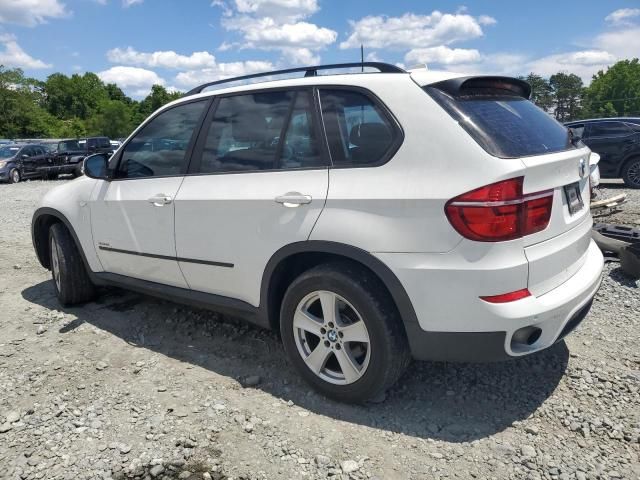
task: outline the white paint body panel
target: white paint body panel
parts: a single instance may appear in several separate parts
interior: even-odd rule
[[[161,193],[174,199],[184,177],[172,177],[170,178],[150,178],[110,181],[100,181],[93,193],[91,204],[93,237],[95,248],[105,271],[178,287],[188,288],[177,261],[101,250],[100,245],[116,249],[175,258],[176,254],[174,231],[174,203],[156,207],[148,200]]]
[[[50,190],[41,200],[39,207],[47,207],[59,211],[73,226],[91,270],[96,272],[104,270],[94,248],[91,227],[91,213],[89,204],[94,189],[99,181],[82,176],[70,182],[58,186]]]
[[[263,83],[261,87],[342,85],[366,88],[381,98],[403,128],[404,141],[392,159],[380,167],[224,174],[107,182],[82,179],[53,190],[42,203],[62,211],[75,227],[92,270],[110,272],[239,299],[259,307],[262,276],[268,260],[283,246],[309,239],[343,243],[369,252],[389,267],[407,292],[423,330],[447,332],[507,332],[505,351],[513,356],[529,352],[512,352],[508,344],[510,336],[519,327],[538,324],[544,330],[540,340],[531,347],[531,351],[551,345],[570,317],[590,300],[600,284],[603,259],[590,236],[588,175],[580,178],[578,161],[591,156],[588,148],[519,159],[502,159],[491,156],[419,86],[457,76],[449,73],[420,71],[409,74],[363,74],[302,78]],[[474,242],[463,238],[449,223],[443,211],[447,200],[484,185],[524,175],[524,194],[553,189],[554,203],[548,229],[522,239],[497,243]],[[478,297],[496,295],[529,287],[534,296],[506,304],[493,306]],[[585,208],[570,216],[562,187],[579,181]],[[273,199],[290,191],[312,196],[312,203],[288,209]],[[97,251],[100,244],[122,249],[173,257],[175,261]],[[173,204],[154,208],[146,199],[160,192],[174,197]],[[256,89],[254,84],[199,94],[189,99]],[[234,268],[176,261],[180,258],[230,263]],[[90,198],[91,209],[77,206]]]
[[[260,300],[260,287],[265,266],[275,252],[290,243],[307,240],[325,202],[328,184],[328,168],[313,170],[261,172],[254,173],[190,176],[186,177],[176,199],[176,234],[177,254],[179,258],[206,260],[234,264],[233,268],[180,261],[180,266],[190,287],[195,290],[236,298],[258,307]],[[312,197],[311,203],[290,207],[275,202],[275,198],[290,192],[295,192]]]

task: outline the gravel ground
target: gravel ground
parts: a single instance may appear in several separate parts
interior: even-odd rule
[[[32,250],[29,229],[31,215],[39,198],[58,182],[33,182],[0,186],[0,418],[0,479],[187,479],[318,479],[437,479],[441,478],[576,479],[640,478],[640,283],[624,276],[616,263],[607,263],[602,287],[587,320],[564,343],[525,359],[491,365],[428,363],[414,363],[399,384],[378,402],[363,407],[337,404],[311,392],[292,370],[275,335],[214,314],[115,290],[104,292],[99,301],[79,308],[61,309],[55,299],[49,274],[39,266]],[[627,191],[631,200],[617,221],[640,221],[640,192]],[[625,191],[618,185],[606,185],[604,191]]]

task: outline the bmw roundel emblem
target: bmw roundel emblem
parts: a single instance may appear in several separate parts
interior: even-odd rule
[[[579,167],[578,165],[579,170],[579,174],[580,178],[585,178],[587,171],[586,163],[584,158],[581,158],[579,162]]]

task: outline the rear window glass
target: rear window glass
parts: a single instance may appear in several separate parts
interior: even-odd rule
[[[608,122],[599,122],[591,124],[589,134],[590,137],[603,136],[601,137],[616,136],[623,136],[628,135],[632,133],[631,129],[624,123],[620,122],[606,121]]]
[[[425,87],[426,91],[455,118],[466,131],[491,155],[502,158],[513,158],[551,153],[576,148],[572,145],[568,129],[545,112],[523,97],[507,95],[470,95],[454,98],[432,87]]]

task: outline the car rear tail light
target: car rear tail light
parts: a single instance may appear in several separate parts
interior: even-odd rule
[[[503,294],[491,296],[481,296],[480,298],[485,301],[491,303],[496,303],[496,304],[512,302],[518,300],[531,296],[531,293],[527,288]]]
[[[449,201],[445,207],[447,217],[454,228],[464,237],[472,240],[484,242],[494,242],[512,240],[544,230],[548,225],[551,214],[553,202],[553,190],[549,190],[525,195],[522,192],[524,177],[518,177],[485,186],[463,194]]]

